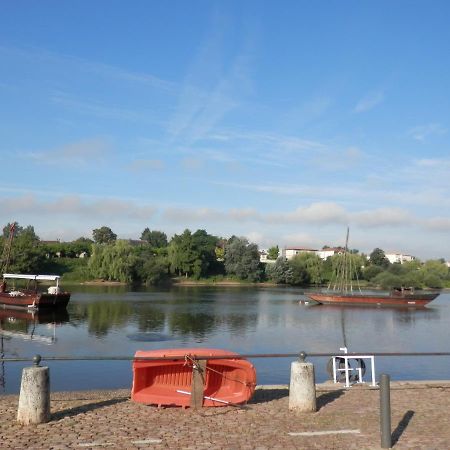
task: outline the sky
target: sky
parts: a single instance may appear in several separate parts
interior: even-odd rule
[[[11,221],[33,226],[41,239],[68,241],[82,236],[92,237],[92,229],[107,225],[121,238],[139,239],[145,227],[171,235],[201,229],[221,237],[244,236],[264,249],[275,245],[317,248],[344,244],[346,228],[350,226],[350,246],[368,254],[376,247],[425,259],[450,257],[450,3],[446,1],[389,0],[265,1],[202,0],[180,1],[24,1],[0,3],[0,206],[2,226]]]

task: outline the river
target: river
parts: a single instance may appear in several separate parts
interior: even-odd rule
[[[446,291],[424,309],[410,309],[301,305],[302,293],[299,289],[276,287],[176,287],[169,289],[149,289],[131,290],[125,287],[95,286],[77,286],[72,288],[72,297],[65,314],[33,317],[0,309],[0,352],[4,357],[61,356],[81,357],[132,356],[136,350],[199,347],[220,348],[247,354],[317,352],[341,354],[340,348],[346,345],[351,352],[449,352],[450,332],[450,294]],[[131,361],[52,361],[43,363],[50,367],[52,391],[121,388],[132,387]],[[393,380],[450,379],[450,357],[380,357],[375,360],[377,376],[382,372],[390,374]],[[289,382],[291,358],[256,358],[252,360],[257,369],[258,384],[285,384]],[[2,362],[0,369],[0,393],[15,393],[19,392],[22,367],[31,363]],[[328,377],[325,358],[313,358],[317,382],[325,381]]]

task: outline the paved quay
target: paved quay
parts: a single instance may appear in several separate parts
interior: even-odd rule
[[[131,402],[129,390],[52,393],[51,398],[52,421],[41,425],[21,426],[16,421],[18,395],[0,396],[0,448],[4,450],[17,449],[135,449],[307,449],[380,449],[379,414],[379,390],[366,385],[354,386],[348,390],[336,389],[332,383],[317,385],[318,412],[312,413],[293,412],[288,410],[288,389],[278,386],[259,388],[250,404],[240,407],[205,408],[197,411],[190,409],[153,407]],[[392,428],[394,449],[450,449],[450,382],[393,382],[391,387]]]

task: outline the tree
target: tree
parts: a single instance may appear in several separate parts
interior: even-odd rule
[[[320,284],[322,281],[322,261],[320,257],[315,254],[309,253],[300,253],[290,260],[289,261],[289,265],[292,271],[292,284],[304,286],[310,284]]]
[[[384,289],[393,289],[391,288],[402,286],[402,278],[399,276],[386,271],[379,273],[372,281],[375,285],[379,286]]]
[[[105,226],[100,227],[102,228],[94,229],[92,233],[93,234],[93,238],[96,244],[110,244],[117,240],[117,236],[109,227]]]
[[[148,227],[143,230],[143,231],[141,235],[141,240],[148,242],[150,246],[156,248],[160,248],[167,247],[168,245],[167,235],[163,232],[154,230],[155,231],[150,231]]]
[[[81,237],[71,242],[69,246],[73,252],[77,254],[78,255],[84,252],[85,252],[90,255],[92,245],[94,242],[90,239],[85,237]]]
[[[172,272],[189,276],[193,276],[197,279],[207,274],[210,267],[216,260],[216,256],[215,252],[218,238],[209,234],[204,230],[197,230],[193,235],[190,230],[186,229],[182,235],[174,235],[168,247],[168,253],[169,261]]]
[[[370,265],[366,267],[365,267],[363,271],[363,278],[368,281],[369,281],[376,277],[379,273],[383,272],[383,268],[381,266],[375,265]]]
[[[370,264],[382,267],[387,268],[390,264],[389,260],[387,259],[383,250],[379,248],[375,248],[370,255],[369,260]]]
[[[89,260],[88,266],[91,273],[94,278],[99,278],[111,281],[117,281],[130,283],[136,280],[137,267],[139,263],[139,259],[135,253],[133,247],[128,243],[124,241],[117,241],[112,245],[93,244],[92,255]]]
[[[8,261],[1,261],[4,271],[8,270],[12,272],[23,273],[28,273],[39,272],[45,258],[45,254],[43,250],[39,245],[40,240],[36,234],[33,226],[29,225],[25,228],[20,226],[16,221],[14,224],[7,224],[3,230],[3,236],[9,236],[9,232],[13,232],[14,237],[11,249],[8,268],[4,266]],[[6,257],[4,250],[7,243],[7,238],[2,237],[2,254]]]
[[[226,273],[230,275],[234,275],[241,279],[255,282],[261,279],[262,272],[260,266],[260,258],[257,244],[249,243],[246,238],[240,238],[233,236],[228,242],[225,247],[224,262]]]
[[[292,284],[293,278],[293,272],[291,267],[288,261],[283,258],[278,258],[275,263],[267,264],[266,267],[266,274],[270,281],[274,282],[278,284]]]
[[[279,255],[279,247],[277,246],[272,246],[274,247],[270,247],[268,250],[267,258],[270,260],[277,260],[277,259]]]

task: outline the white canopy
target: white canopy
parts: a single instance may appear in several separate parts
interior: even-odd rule
[[[6,279],[6,278],[11,279],[20,279],[37,280],[41,280],[52,281],[59,280],[61,277],[57,275],[37,275],[9,274],[3,274],[3,278]]]

